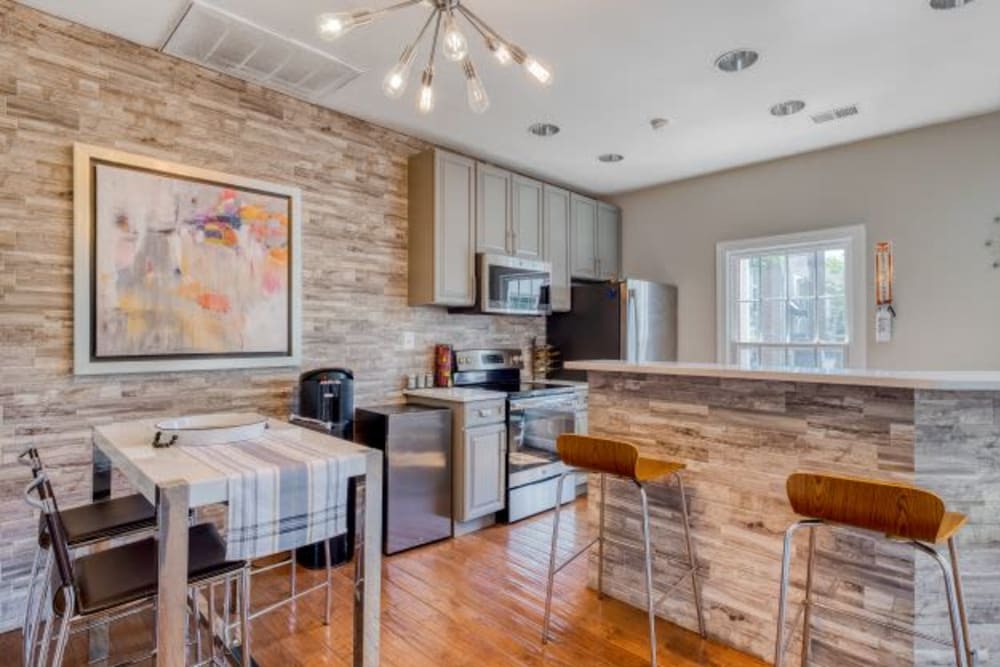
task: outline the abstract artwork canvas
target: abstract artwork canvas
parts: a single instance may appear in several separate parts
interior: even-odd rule
[[[135,372],[145,370],[184,370],[294,364],[297,357],[298,331],[297,190],[238,177],[185,167],[91,147],[77,146],[77,178],[86,181],[76,193],[87,203],[78,207],[77,242],[90,246],[85,258],[77,247],[78,269],[88,275],[86,314],[86,332],[78,321],[75,334],[87,341],[76,340],[77,372]]]

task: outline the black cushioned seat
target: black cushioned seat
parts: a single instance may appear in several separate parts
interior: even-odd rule
[[[60,511],[69,548],[74,548],[93,541],[125,535],[141,530],[155,528],[157,519],[155,507],[140,494],[133,494]],[[48,548],[47,531],[41,531],[41,545]]]
[[[155,596],[158,582],[158,555],[157,542],[153,537],[76,559],[73,565],[78,613],[89,614],[104,611],[113,607]],[[188,582],[192,583],[240,570],[246,564],[242,561],[227,561],[225,544],[212,524],[202,524],[189,529]],[[54,601],[54,610],[61,616],[66,606],[61,588]]]

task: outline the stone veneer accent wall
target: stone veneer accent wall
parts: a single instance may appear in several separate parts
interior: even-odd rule
[[[1000,393],[956,393],[707,378],[590,373],[590,429],[593,434],[623,437],[656,454],[686,462],[685,480],[698,559],[703,578],[707,629],[712,638],[772,660],[783,531],[795,518],[787,503],[784,480],[794,470],[813,470],[914,482],[940,493],[951,508],[971,517],[959,540],[974,646],[1000,651],[1000,403]],[[819,534],[816,593],[842,606],[890,615],[895,621],[939,637],[950,637],[940,576],[933,562],[909,548],[866,533]],[[952,650],[817,610],[814,625],[811,665],[832,667],[954,664]],[[607,549],[605,587],[612,596],[645,608],[638,497],[632,484],[609,482],[608,535],[631,544]],[[684,558],[676,486],[655,483],[649,487],[654,546],[658,557],[653,579],[662,591],[678,576],[667,560]],[[657,613],[690,629],[697,629],[689,584],[681,584]],[[797,536],[790,621],[796,618],[805,576],[806,533]],[[796,664],[802,641],[796,636],[787,664]],[[591,585],[596,585],[596,549],[591,554]],[[592,479],[591,498],[600,492]],[[840,579],[834,596],[827,594]],[[596,502],[590,509],[596,523]]]
[[[197,166],[300,186],[303,191],[304,368],[344,365],[356,371],[358,405],[398,399],[403,374],[431,366],[432,344],[527,346],[534,336],[545,335],[542,319],[448,315],[442,308],[407,308],[407,158],[426,146],[415,139],[179,61],[133,43],[49,16],[7,0],[0,0],[0,464],[0,630],[18,626],[35,525],[20,496],[28,477],[13,459],[29,443],[38,446],[53,472],[60,498],[66,507],[89,498],[90,428],[96,424],[160,414],[215,410],[258,410],[278,418],[288,413],[298,369],[73,378],[72,373],[72,142],[81,141]],[[416,332],[416,350],[401,350],[403,330]]]

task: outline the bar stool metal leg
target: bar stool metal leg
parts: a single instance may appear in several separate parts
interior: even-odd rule
[[[700,584],[698,578],[697,565],[690,528],[689,514],[686,499],[686,495],[682,477],[678,472],[674,474],[679,489],[683,526],[686,548],[691,574],[693,592],[700,635],[705,638],[707,634],[703,610]]]
[[[54,557],[51,549],[46,549],[44,565],[41,570],[41,581],[38,585],[38,590],[33,607],[30,610],[30,618],[24,628],[24,640],[27,648],[24,657],[25,665],[31,665],[37,649],[38,633],[49,591],[51,570],[54,564]]]
[[[325,596],[325,614],[324,621],[325,625],[330,625],[332,612],[332,560],[331,556],[330,539],[324,540],[325,572],[326,583]]]
[[[961,580],[957,547],[954,536],[948,540],[949,556],[951,564],[955,590],[964,645],[968,662],[970,666],[975,664],[975,656],[970,637],[967,614],[964,598],[964,594]]]
[[[823,524],[817,520],[807,519],[798,521],[789,526],[785,532],[780,583],[779,602],[774,667],[783,667],[786,638],[786,621],[791,559],[794,535],[799,528],[807,526],[814,527]]]
[[[240,579],[240,587],[241,597],[240,604],[241,662],[242,667],[251,667],[252,662],[251,655],[250,630],[249,626],[250,610],[250,566],[243,568]]]
[[[811,618],[813,602],[812,597],[816,548],[816,526],[809,526],[809,539],[804,604],[802,640],[801,659],[801,667],[808,667],[811,648]]]
[[[564,472],[559,478],[557,484],[556,504],[555,509],[547,580],[546,597],[543,625],[542,639],[543,643],[547,643],[549,638],[549,629],[553,588],[556,565],[558,538],[561,508],[561,503],[557,501],[562,498],[563,484],[568,472]]]
[[[598,598],[603,600],[604,551],[605,535],[605,515],[607,488],[606,483],[606,473],[600,473],[600,488],[599,523],[598,554]]]
[[[938,565],[941,570],[945,587],[946,598],[948,606],[955,655],[956,667],[968,667],[967,653],[960,628],[958,605],[950,566],[936,549],[917,541],[910,542],[916,549],[929,555]]]
[[[639,489],[641,501],[643,541],[644,545],[645,573],[649,627],[650,657],[651,667],[657,667],[657,651],[655,633],[655,617],[653,583],[652,564],[652,554],[648,502],[645,487],[640,483],[636,482]]]

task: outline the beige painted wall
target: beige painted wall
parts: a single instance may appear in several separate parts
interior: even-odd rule
[[[869,302],[871,298],[872,244],[883,239],[894,242],[897,322],[892,343],[874,344],[872,307],[867,308],[868,366],[872,368],[917,369],[1000,369],[1000,272],[984,243],[994,231],[993,217],[1000,215],[1000,113],[993,114],[625,194],[617,198],[624,218],[623,261],[627,275],[678,284],[680,293],[679,356],[684,361],[714,361],[716,356],[715,251],[716,242],[862,223],[867,227]]]

